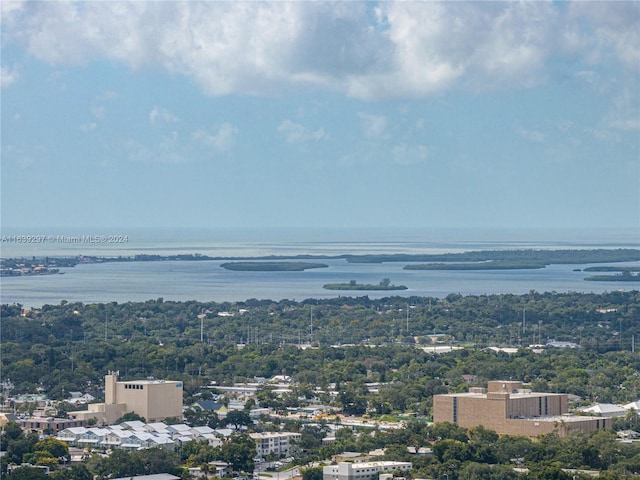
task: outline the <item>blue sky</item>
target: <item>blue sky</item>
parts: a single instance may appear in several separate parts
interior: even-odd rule
[[[531,228],[591,227],[640,229],[640,2],[627,2],[187,2],[22,2],[2,1],[1,149],[2,225],[6,227],[312,227]]]

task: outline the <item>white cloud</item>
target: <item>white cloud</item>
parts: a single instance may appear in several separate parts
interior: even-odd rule
[[[105,107],[100,105],[96,105],[96,106],[91,107],[91,112],[93,116],[97,119],[104,119],[105,115]]]
[[[619,130],[628,131],[640,131],[640,119],[636,117],[629,117],[625,118],[612,119],[609,123],[609,127]]]
[[[600,141],[610,143],[616,143],[621,141],[621,137],[620,133],[609,128],[588,128],[584,130],[586,134]]]
[[[354,95],[369,98],[381,96],[421,97],[457,86],[487,89],[506,84],[528,86],[544,78],[544,62],[552,46],[550,42],[557,12],[551,5],[538,2],[389,2],[381,4],[378,13],[388,27],[386,34],[394,46],[393,68],[387,73],[358,84]]]
[[[429,153],[425,145],[408,145],[404,143],[393,146],[392,152],[394,159],[397,163],[407,165],[421,162],[427,159]]]
[[[540,143],[544,142],[546,137],[544,133],[538,130],[521,128],[517,128],[517,133],[522,137],[528,140],[536,143]]]
[[[213,133],[207,131],[203,129],[199,129],[193,132],[192,137],[195,140],[218,151],[227,151],[232,148],[235,138],[238,134],[238,128],[228,123],[224,123]]]
[[[575,0],[569,4],[565,30],[566,36],[566,47],[580,55],[592,64],[607,63],[612,59],[619,61],[636,74],[640,63],[640,2],[587,2]]]
[[[87,122],[89,123],[83,124],[80,126],[80,130],[85,133],[88,133],[92,131],[96,130],[97,126],[98,125],[94,122]]]
[[[174,164],[183,163],[187,160],[177,152],[180,150],[178,143],[179,143],[179,134],[176,132],[172,132],[161,140],[157,146],[150,148],[140,142],[133,140],[126,141],[124,145],[125,149],[130,160],[137,162],[148,163],[159,163]]]
[[[130,140],[125,142],[124,146],[129,158],[134,161],[143,162],[148,162],[152,161],[153,157],[152,153],[144,146],[138,142],[132,141],[134,140]]]
[[[570,120],[561,120],[563,121],[559,121],[556,123],[556,127],[560,132],[564,133],[570,130],[574,127],[574,123]]]
[[[378,139],[384,137],[386,134],[387,124],[387,120],[384,115],[370,114],[369,113],[359,112],[358,117],[360,118],[362,130],[365,137],[369,139]]]
[[[149,120],[152,125],[156,125],[156,122],[160,120],[167,123],[174,123],[178,121],[177,117],[167,110],[156,106],[155,105],[149,114]]]
[[[277,131],[285,136],[288,143],[300,143],[310,141],[317,141],[328,138],[328,136],[322,128],[312,131],[302,125],[295,123],[290,120],[286,119],[278,126]]]
[[[0,15],[7,15],[13,11],[18,10],[22,8],[25,0],[6,0],[0,3]]]
[[[605,121],[608,127],[616,130],[627,131],[640,131],[640,93],[636,90],[625,89],[619,91],[614,98],[609,111],[606,116]]]
[[[22,157],[18,159],[18,164],[20,168],[25,169],[31,167],[35,162],[33,158],[34,157]]]
[[[36,165],[36,158],[39,163],[43,163],[47,161],[49,156],[47,149],[39,145],[30,145],[26,147],[18,146],[11,144],[4,144],[0,146],[0,156],[6,163],[15,163],[19,168],[24,169]]]
[[[4,66],[0,67],[0,88],[7,88],[18,80],[19,74],[17,70]]]
[[[153,67],[192,78],[208,95],[283,93],[298,85],[328,89],[364,99],[416,98],[455,88],[490,89],[503,86],[528,87],[545,81],[553,74],[552,67],[558,58],[595,66],[622,65],[636,72],[640,57],[640,2],[573,2],[567,5],[554,2],[381,2],[377,5],[367,2],[100,2],[7,2],[3,2],[3,41],[24,46],[33,56],[54,65],[74,65],[105,58],[138,69]]]

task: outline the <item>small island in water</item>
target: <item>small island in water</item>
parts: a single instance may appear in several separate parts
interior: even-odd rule
[[[597,281],[620,282],[640,282],[640,267],[636,266],[595,266],[593,267],[588,267],[583,270],[586,272],[615,272],[612,274],[601,274],[589,276],[584,279],[587,281]]]
[[[339,283],[325,284],[322,288],[330,290],[347,290],[351,291],[355,290],[360,291],[365,290],[370,291],[405,290],[409,287],[402,285],[397,286],[392,284],[388,278],[384,278],[378,285],[370,284],[359,284],[354,280],[352,280],[348,283]]]
[[[234,271],[263,271],[267,272],[280,271],[303,271],[308,269],[321,268],[327,268],[328,264],[307,262],[294,262],[282,261],[274,262],[252,261],[248,261],[244,262],[229,262],[219,265],[223,268]]]

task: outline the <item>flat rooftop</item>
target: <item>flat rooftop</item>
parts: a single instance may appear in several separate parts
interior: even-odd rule
[[[584,421],[601,420],[612,420],[611,418],[605,417],[590,416],[570,415],[557,415],[553,416],[529,417],[514,419],[519,420],[535,422],[557,422],[572,423]]]
[[[506,394],[508,393],[510,398],[519,398],[542,397],[546,397],[565,396],[568,394],[562,393],[536,392],[531,392],[527,391],[523,392],[520,391],[516,393],[506,392],[489,392],[496,395],[501,393]],[[465,392],[461,393],[453,393],[437,395],[438,396],[457,397],[480,398],[487,398],[487,392],[482,393],[470,392]]]
[[[116,383],[123,384],[137,384],[141,385],[160,384],[175,384],[182,383],[181,381],[163,380],[154,379],[152,380],[144,379],[146,380],[135,380],[119,381]]]

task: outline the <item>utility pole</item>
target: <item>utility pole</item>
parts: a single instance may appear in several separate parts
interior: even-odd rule
[[[409,333],[409,304],[407,304],[406,320],[406,324],[407,336]]]
[[[620,318],[619,321],[619,349],[622,350],[622,318]]]
[[[539,320],[539,324],[538,339],[538,344],[541,345],[541,330],[542,320]]]

